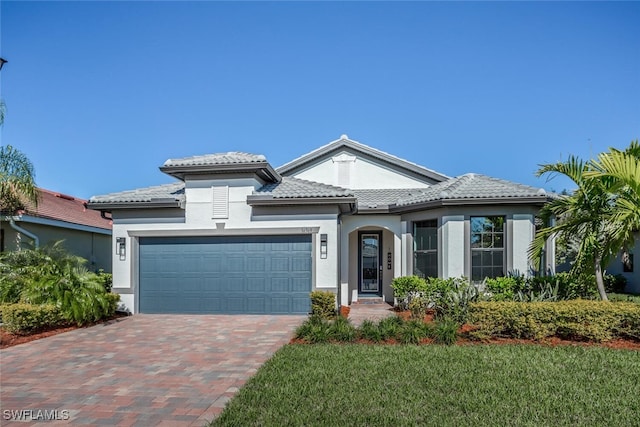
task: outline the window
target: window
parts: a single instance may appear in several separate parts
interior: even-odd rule
[[[213,186],[213,219],[224,219],[228,218],[228,186]]]
[[[632,272],[634,271],[633,266],[633,254],[626,251],[625,250],[622,254],[623,273],[624,272]]]
[[[504,276],[504,230],[505,218],[502,216],[489,216],[487,217],[471,217],[471,278],[473,282],[480,282],[488,277],[492,278]]]
[[[437,251],[438,247],[437,228],[437,220],[429,220],[414,223],[414,274],[421,277],[438,277],[438,256]]]

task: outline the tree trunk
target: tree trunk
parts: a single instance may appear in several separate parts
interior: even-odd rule
[[[595,268],[595,275],[597,287],[600,296],[603,301],[608,301],[608,299],[604,285],[604,281],[601,264],[602,258],[600,255],[597,255],[594,260]]]

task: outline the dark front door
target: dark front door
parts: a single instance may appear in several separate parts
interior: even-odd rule
[[[381,242],[381,232],[359,232],[359,239],[360,243],[359,250],[359,285],[358,289],[360,294],[365,295],[382,295]]]

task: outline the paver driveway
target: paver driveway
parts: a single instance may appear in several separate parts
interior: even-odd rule
[[[278,348],[288,342],[296,326],[304,321],[304,316],[144,315],[139,314],[114,323],[76,330],[0,351],[0,408],[0,425],[9,425],[10,411],[33,410],[27,417],[36,419],[44,410],[63,419],[68,410],[69,420],[56,421],[53,425],[202,426],[221,412],[225,404],[234,394]],[[35,421],[33,425],[52,425]],[[17,426],[29,425],[21,422]]]

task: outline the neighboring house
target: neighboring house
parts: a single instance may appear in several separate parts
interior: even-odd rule
[[[345,305],[359,299],[375,297],[393,302],[392,278],[407,275],[450,277],[466,276],[476,281],[514,271],[529,275],[531,267],[526,251],[535,234],[535,215],[550,196],[540,189],[482,175],[468,174],[453,178],[343,137],[274,169],[262,155],[233,152],[167,160],[159,170],[176,178],[176,183],[92,197],[88,207],[111,213],[114,223],[114,288],[131,311],[154,313],[308,313],[310,291],[318,289],[337,293],[339,303]],[[546,257],[554,260],[552,251]]]
[[[634,265],[634,253],[638,253],[640,250],[640,236],[636,235],[634,245],[629,250],[618,255],[615,260],[610,263],[606,270],[606,273],[615,275],[619,274],[623,276],[627,279],[627,285],[624,291],[639,294],[640,294],[640,268],[636,268]]]
[[[99,212],[87,208],[86,201],[66,195],[38,188],[39,196],[37,207],[32,206],[11,216],[4,215],[0,217],[0,251],[12,251],[24,248],[32,248],[63,240],[63,246],[68,252],[82,257],[88,260],[87,269],[94,271],[101,269],[107,272],[111,272],[112,264],[111,245],[112,223],[110,218],[106,218]]]

